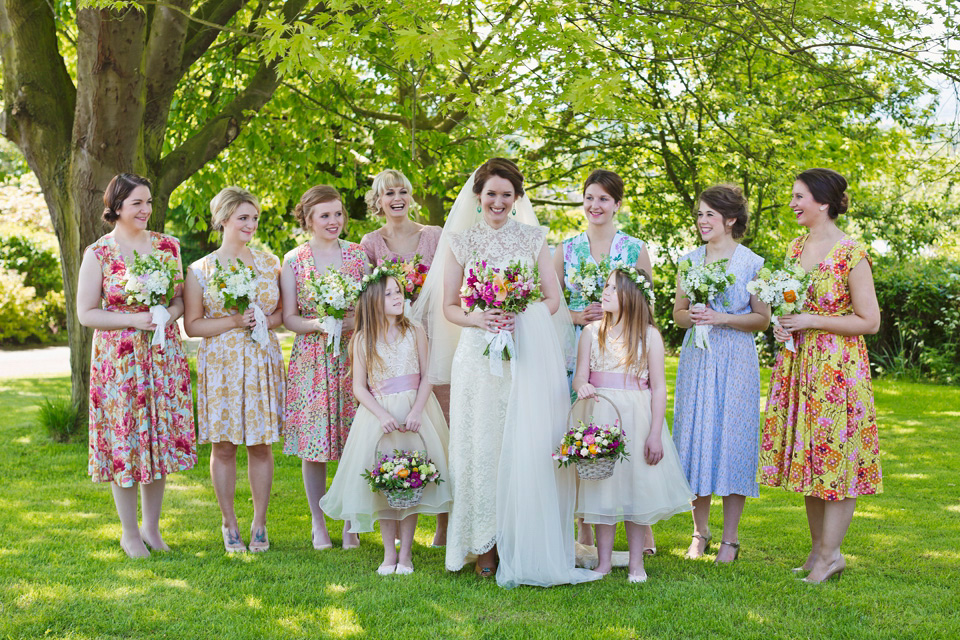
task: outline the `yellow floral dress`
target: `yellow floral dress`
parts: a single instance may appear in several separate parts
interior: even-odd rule
[[[269,330],[269,345],[264,348],[253,340],[250,328],[235,328],[218,335],[202,339],[197,354],[198,383],[197,392],[199,442],[230,442],[234,444],[251,446],[279,441],[283,415],[285,378],[282,352],[275,331]],[[280,261],[275,255],[252,249],[254,267],[257,274],[257,293],[255,302],[267,316],[275,311],[280,300],[279,285]],[[191,265],[203,289],[204,317],[219,318],[236,314],[236,309],[225,309],[219,296],[207,285],[216,270],[216,255],[210,254]]]
[[[844,336],[820,330],[795,332],[796,354],[781,348],[773,372],[760,446],[758,480],[762,484],[785,489],[826,500],[838,500],[883,492],[877,424],[867,350],[863,336]],[[804,312],[816,315],[843,316],[853,312],[848,279],[850,271],[863,259],[869,259],[865,245],[845,236],[832,248],[823,261],[813,269]],[[788,261],[798,260],[808,235],[793,240],[787,252]]]

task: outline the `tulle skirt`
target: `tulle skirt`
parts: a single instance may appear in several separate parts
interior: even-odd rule
[[[412,514],[425,514],[434,515],[451,511],[451,480],[447,463],[449,432],[440,407],[432,393],[423,411],[419,433],[425,442],[428,456],[438,469],[442,482],[426,484],[420,504],[407,509],[397,510],[389,508],[382,493],[372,490],[362,474],[374,466],[375,451],[379,445],[380,453],[390,453],[395,449],[408,450],[423,450],[423,444],[415,433],[395,431],[385,435],[378,418],[363,406],[359,407],[330,488],[319,503],[326,515],[338,520],[350,520],[350,533],[363,533],[373,531],[375,520],[401,520]],[[416,389],[377,397],[377,401],[399,421],[405,420],[416,398]]]

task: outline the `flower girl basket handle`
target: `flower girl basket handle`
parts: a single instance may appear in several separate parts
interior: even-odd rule
[[[391,434],[384,433],[378,439],[375,447],[373,461],[373,467],[374,469],[379,465],[381,454],[379,448],[383,438]],[[418,430],[417,432],[413,432],[420,440],[423,447],[424,457],[427,457],[427,447],[424,439],[421,433]],[[399,432],[402,433],[411,433],[409,432]]]
[[[625,431],[621,415],[615,404],[606,396],[600,393],[597,393],[595,398],[604,400],[613,408],[617,418],[617,424],[620,426],[621,432]],[[577,405],[581,402],[592,400],[592,398],[582,398],[584,399],[579,399],[573,403],[568,412],[567,423],[568,430],[573,428],[572,420],[573,412]]]

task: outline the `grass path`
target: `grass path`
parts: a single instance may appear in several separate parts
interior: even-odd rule
[[[169,477],[162,529],[174,552],[139,561],[126,560],[117,543],[120,531],[107,486],[92,484],[86,474],[86,443],[52,444],[33,423],[36,404],[42,397],[67,393],[68,378],[35,378],[0,382],[0,637],[340,638],[610,638],[953,638],[960,637],[957,603],[960,596],[960,394],[959,388],[886,381],[876,383],[886,494],[861,500],[845,547],[849,568],[840,582],[812,588],[795,580],[788,569],[803,560],[807,536],[801,497],[763,488],[759,499],[748,501],[741,531],[742,557],[733,567],[714,567],[711,554],[701,561],[682,560],[692,526],[683,515],[656,526],[658,555],[647,562],[650,583],[630,586],[622,569],[600,582],[573,587],[501,589],[491,582],[480,582],[469,569],[454,575],[443,570],[443,550],[429,548],[434,520],[422,517],[415,550],[416,574],[383,579],[373,574],[382,553],[378,534],[363,535],[360,550],[316,552],[310,547],[308,515],[297,461],[276,451],[276,475],[269,520],[271,552],[225,557],[220,540],[218,511],[208,476],[209,445],[201,447],[198,467]],[[248,528],[252,511],[249,489],[238,481],[238,510],[242,526]],[[711,522],[717,539],[720,531],[719,504],[716,500]],[[339,528],[331,523],[333,538],[339,543]],[[621,530],[617,548],[625,548]]]

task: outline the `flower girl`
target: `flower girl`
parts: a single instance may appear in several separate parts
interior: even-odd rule
[[[580,400],[591,398],[596,402],[577,402],[573,415],[587,423],[614,424],[619,413],[629,458],[616,464],[612,476],[601,480],[580,480],[576,513],[587,523],[596,525],[599,563],[595,571],[605,574],[610,571],[616,523],[624,522],[630,551],[628,577],[630,582],[646,582],[643,560],[643,527],[681,512],[690,511],[693,495],[681,469],[677,453],[665,426],[666,394],[663,341],[654,324],[651,307],[652,287],[648,276],[631,266],[617,265],[608,278],[602,297],[603,320],[585,327],[580,339],[574,385]]]
[[[432,483],[417,479],[410,485],[424,483],[420,503],[408,508],[392,509],[381,493],[372,491],[364,475],[370,476],[369,469],[380,464],[380,455],[395,450],[425,450],[441,481],[449,479],[446,462],[449,431],[429,382],[421,374],[427,363],[426,335],[404,316],[404,296],[396,278],[391,275],[388,267],[379,267],[364,279],[364,287],[356,307],[356,330],[350,344],[354,393],[360,404],[331,487],[319,504],[331,518],[351,521],[351,533],[372,532],[374,519],[379,520],[384,549],[384,560],[376,572],[381,575],[413,573],[412,544],[419,513],[434,515],[449,512],[451,505],[450,482]],[[401,542],[399,556],[395,544],[397,537]],[[411,479],[420,471],[409,469]]]

